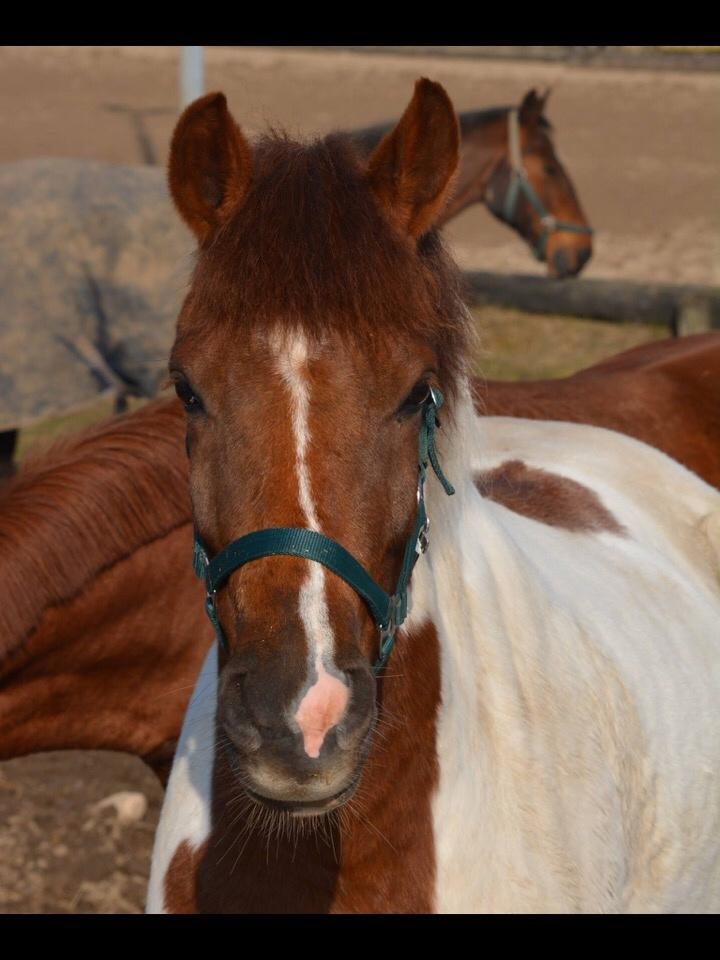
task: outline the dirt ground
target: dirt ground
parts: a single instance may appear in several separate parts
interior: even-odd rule
[[[574,182],[588,218],[597,231],[595,254],[584,275],[720,284],[720,73],[688,73],[588,68],[559,63],[520,62],[277,48],[215,48],[205,48],[205,88],[225,90],[236,118],[250,135],[276,124],[296,135],[324,134],[332,129],[357,127],[399,115],[409,99],[414,80],[423,74],[444,83],[458,110],[517,103],[529,87],[552,88],[547,114],[555,126],[558,151]],[[75,156],[118,162],[164,162],[177,109],[178,47],[72,48],[4,47],[0,49],[0,162],[35,156]],[[446,230],[463,267],[492,270],[540,272],[521,241],[479,206],[462,214]]]
[[[597,234],[595,255],[583,275],[680,282],[720,284],[720,74],[594,69],[558,64],[263,48],[214,48],[206,50],[206,89],[224,89],[238,121],[252,134],[271,124],[284,126],[291,134],[321,134],[336,128],[350,128],[399,115],[409,98],[415,78],[425,74],[444,83],[458,110],[516,103],[528,88],[552,86],[548,114],[555,127],[558,150]],[[117,754],[71,752],[37,755],[0,764],[0,913],[137,912],[143,908],[152,836],[163,792],[152,774],[136,759]],[[1,47],[0,52],[0,163],[35,156],[77,156],[125,163],[164,162],[177,107],[178,48]],[[539,273],[540,269],[521,242],[480,207],[465,212],[446,231],[459,262],[466,268]]]

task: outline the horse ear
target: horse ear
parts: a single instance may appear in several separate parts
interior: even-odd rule
[[[413,97],[396,127],[386,135],[370,157],[367,177],[383,211],[393,225],[417,238],[427,231],[439,215],[448,197],[450,186],[459,162],[459,125],[452,103],[441,84],[422,78],[416,82]]]
[[[211,93],[195,101],[187,107],[177,122],[171,144],[168,172],[169,188],[177,209],[200,243],[242,202],[250,181],[252,166],[251,148],[228,110],[225,96],[221,93]]]
[[[526,93],[521,103],[519,110],[519,118],[522,123],[530,123],[538,120],[543,112],[545,101],[549,93],[549,89],[544,96],[540,97],[534,88]]]

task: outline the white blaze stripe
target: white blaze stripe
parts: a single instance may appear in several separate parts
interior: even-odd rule
[[[334,642],[325,593],[325,569],[317,562],[309,561],[308,575],[299,592],[299,613],[308,640],[309,660],[317,672],[317,681],[304,697],[296,715],[304,734],[305,749],[309,756],[318,757],[326,730],[339,721],[347,702],[347,688],[324,668],[333,661]],[[307,340],[301,332],[272,337],[271,344],[276,353],[277,369],[290,394],[293,432],[296,444],[296,463],[300,506],[305,516],[305,527],[321,533],[312,494],[306,456],[310,438],[308,425],[309,391],[304,369],[308,356]],[[334,709],[321,711],[315,724],[308,718],[308,714],[319,712],[308,708],[315,700],[319,705],[324,701],[333,702]]]

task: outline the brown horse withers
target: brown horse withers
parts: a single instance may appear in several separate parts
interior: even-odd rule
[[[436,226],[443,226],[472,204],[482,202],[501,221],[512,227],[528,244],[538,259],[547,264],[549,274],[557,278],[576,276],[592,256],[592,232],[568,174],[558,157],[552,139],[552,127],[545,114],[549,90],[541,96],[533,89],[526,93],[519,107],[504,107],[462,112],[458,116],[461,137],[460,162],[454,188],[437,220]],[[395,121],[373,126],[350,134],[364,155],[369,155],[383,137],[394,125]]]

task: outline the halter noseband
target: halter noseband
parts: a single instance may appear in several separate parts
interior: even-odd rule
[[[535,257],[540,261],[545,261],[547,239],[553,231],[562,231],[593,235],[594,230],[588,226],[558,220],[548,212],[532,186],[523,165],[520,144],[520,131],[518,109],[513,107],[508,114],[509,161],[511,170],[510,181],[503,204],[503,218],[508,224],[513,225],[519,196],[521,191],[538,214],[543,229],[533,249]]]
[[[429,522],[424,502],[424,487],[428,460],[448,496],[455,492],[440,468],[435,447],[435,431],[438,426],[437,413],[443,402],[442,394],[431,387],[423,407],[418,446],[418,476],[416,517],[411,535],[406,542],[401,570],[394,593],[390,596],[381,588],[354,557],[337,542],[316,531],[302,528],[270,528],[252,532],[230,543],[211,560],[196,530],[194,537],[193,562],[195,573],[205,581],[206,593],[205,608],[220,645],[227,650],[227,642],[219,620],[215,600],[217,591],[223,587],[233,572],[251,560],[278,555],[299,557],[321,563],[348,583],[365,602],[380,632],[380,654],[372,668],[377,675],[386,664],[394,645],[396,632],[407,616],[407,589],[411,574],[419,555],[427,550]]]

